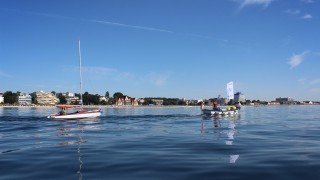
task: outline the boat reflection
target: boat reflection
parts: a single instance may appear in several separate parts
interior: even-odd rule
[[[210,134],[210,129],[212,129],[214,134],[217,136],[217,140],[225,139],[224,144],[228,146],[232,146],[234,145],[235,135],[237,131],[236,130],[236,121],[240,119],[240,115],[236,115],[238,116],[202,116],[201,125],[201,133],[204,134]],[[229,155],[229,162],[230,164],[234,164],[239,159],[240,155],[236,153]],[[213,128],[206,128],[206,126],[210,122],[212,121],[213,123]]]
[[[82,120],[75,120],[57,121],[59,126],[57,129],[59,134],[57,134],[58,137],[65,138],[71,138],[75,137],[77,138],[75,139],[67,141],[63,141],[57,144],[62,145],[77,145],[77,149],[76,149],[78,157],[79,167],[77,171],[78,179],[81,180],[83,179],[82,171],[81,171],[84,164],[82,160],[82,158],[81,145],[87,141],[83,140],[83,135],[85,130],[93,130],[100,129],[99,122],[100,124],[100,119],[94,119],[86,120],[88,119],[84,119]]]

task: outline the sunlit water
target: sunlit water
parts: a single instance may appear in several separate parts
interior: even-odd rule
[[[91,120],[74,120],[64,121],[47,119],[46,116],[57,111],[55,108],[0,108],[0,179],[167,179],[282,179],[308,179],[313,180],[320,179],[320,106],[273,106],[271,107],[242,107],[240,115],[229,117],[214,117],[202,115],[199,107],[163,108],[104,108],[102,117]]]

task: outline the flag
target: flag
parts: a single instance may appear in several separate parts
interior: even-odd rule
[[[232,81],[228,83],[227,84],[227,95],[229,100],[232,99],[234,99],[233,85],[233,81]]]

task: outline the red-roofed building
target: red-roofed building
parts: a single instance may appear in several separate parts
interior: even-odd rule
[[[116,98],[115,101],[117,102],[115,102],[117,106],[137,106],[138,104],[138,100],[136,98],[132,98],[127,96],[125,96],[121,98]]]

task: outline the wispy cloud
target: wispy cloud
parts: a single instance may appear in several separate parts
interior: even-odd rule
[[[299,18],[297,19],[312,19],[313,17],[311,14],[307,13],[305,13],[305,14],[301,16],[301,11],[298,9],[289,9],[284,12],[292,16],[297,17]]]
[[[308,79],[306,78],[300,78],[299,80],[298,78],[298,83],[303,84],[301,85],[305,85]]]
[[[314,79],[310,81],[310,84],[313,85],[320,84],[320,79]]]
[[[236,1],[240,3],[240,9],[241,9],[247,6],[256,5],[261,5],[265,7],[265,8],[269,6],[273,0],[238,0]]]
[[[183,33],[175,32],[172,30],[159,28],[146,26],[136,25],[120,23],[121,22],[115,22],[102,20],[86,19],[82,19],[53,14],[44,13],[29,11],[23,11],[12,9],[4,8],[0,8],[0,9],[4,9],[9,11],[21,13],[26,13],[35,15],[40,16],[51,18],[55,18],[67,20],[79,21],[83,21],[93,23],[97,23],[110,26],[115,26],[132,29],[136,29],[141,30],[158,32],[165,33],[173,33],[188,36],[192,37],[208,39],[212,39],[212,37],[204,35],[192,33]]]
[[[82,69],[83,75],[87,80],[92,81],[99,81],[107,79],[110,81],[125,83],[125,84],[137,86],[138,85],[140,86],[148,84],[157,87],[162,87],[166,86],[170,78],[172,73],[168,71],[164,72],[151,72],[141,75],[135,74],[131,72],[127,72],[112,68],[105,67],[87,66],[83,66]],[[64,67],[64,70],[70,72],[70,71],[74,72],[78,72],[79,71],[79,67],[75,66],[67,66],[69,67]]]
[[[7,78],[12,78],[13,76],[4,72],[0,71],[0,77]]]
[[[301,54],[297,54],[297,55],[295,54],[291,57],[288,63],[290,65],[290,69],[292,69],[300,65],[305,58],[306,55],[310,53],[311,52],[307,50],[307,51],[302,52]]]
[[[313,93],[320,94],[320,88],[314,88],[310,89],[310,92]]]
[[[82,72],[85,73],[93,74],[98,75],[108,75],[116,73],[119,73],[119,71],[115,69],[103,67],[98,67],[88,66],[84,66],[86,67],[82,67]],[[78,70],[78,67],[77,68]]]
[[[292,16],[297,15],[298,15],[302,12],[298,9],[289,9],[284,12],[290,15],[294,15]]]
[[[161,87],[166,86],[168,82],[169,77],[170,79],[171,74],[170,72],[156,73],[158,72],[154,72],[147,74],[147,76],[149,80],[149,82],[151,82],[154,86]]]
[[[300,0],[301,2],[306,3],[315,3],[315,1],[313,0]]]
[[[117,26],[129,28],[138,29],[142,30],[155,31],[169,33],[174,33],[173,31],[164,29],[151,27],[145,26],[141,26],[125,24],[116,22],[106,21],[97,20],[81,19],[70,17],[53,14],[43,13],[36,12],[30,11],[23,11],[12,9],[10,9],[6,8],[6,10],[22,13],[26,13],[33,14],[38,16],[42,16],[46,17],[63,19],[70,20],[81,20],[89,22],[104,24],[113,26]],[[2,9],[4,9],[3,7]]]
[[[312,86],[319,84],[320,84],[320,78],[314,79],[301,78],[299,79],[298,80],[299,84],[303,85]]]
[[[301,19],[312,19],[313,18],[311,14],[306,14],[302,16]]]

